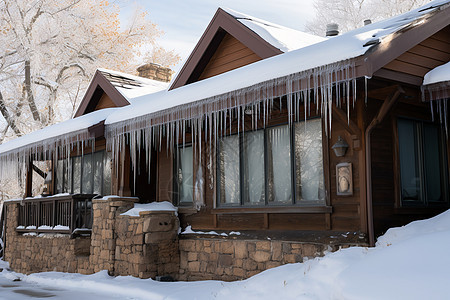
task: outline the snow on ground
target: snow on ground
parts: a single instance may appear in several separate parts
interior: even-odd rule
[[[427,220],[414,222],[402,227],[390,229],[384,236],[380,237],[375,248],[354,247],[327,254],[323,257],[309,260],[303,263],[289,264],[260,273],[247,280],[232,282],[210,281],[188,282],[157,282],[150,279],[143,280],[127,276],[111,277],[104,271],[91,275],[72,274],[52,272],[24,275],[5,270],[0,275],[0,299],[22,299],[26,292],[46,293],[54,296],[53,299],[77,299],[81,297],[85,300],[96,299],[278,299],[449,299],[448,284],[450,280],[450,214],[450,210],[442,214]],[[0,268],[7,268],[7,263],[0,261]],[[11,281],[20,278],[18,282]]]

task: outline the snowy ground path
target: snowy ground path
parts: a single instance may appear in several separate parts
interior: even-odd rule
[[[373,248],[354,247],[327,254],[323,257],[309,260],[303,263],[290,264],[265,271],[246,280],[233,282],[209,281],[187,282],[157,282],[150,279],[139,279],[127,276],[111,277],[104,271],[91,275],[86,275],[50,272],[25,275],[7,271],[7,263],[0,260],[0,268],[5,268],[0,274],[0,299],[36,299],[43,298],[71,300],[80,298],[84,300],[99,299],[228,299],[233,300],[246,299],[306,299],[310,300],[345,299],[352,300],[371,299],[375,300],[402,299],[450,299],[450,210],[431,219],[414,222],[405,226],[391,229],[383,236],[378,239],[377,246]]]

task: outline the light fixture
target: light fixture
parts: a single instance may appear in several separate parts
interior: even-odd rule
[[[349,146],[345,140],[340,136],[339,136],[337,141],[332,147],[333,151],[334,149],[335,154],[337,157],[341,157],[345,155],[347,150]]]
[[[251,106],[247,106],[246,108],[245,106],[244,113],[244,114],[248,115],[252,115],[253,113],[253,107]]]

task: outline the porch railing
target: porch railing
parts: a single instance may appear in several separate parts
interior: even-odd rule
[[[74,195],[68,195],[53,197],[48,197],[28,199],[21,201],[18,205],[18,224],[17,231],[25,233],[30,232],[38,234],[41,233],[67,233],[72,234],[76,232],[90,233],[92,226],[92,198],[96,195],[88,194],[76,194]]]

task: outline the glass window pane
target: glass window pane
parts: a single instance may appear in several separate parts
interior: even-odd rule
[[[81,191],[80,187],[81,179],[81,158],[79,155],[78,157],[74,157],[72,160],[73,164],[73,192],[74,194],[82,192]]]
[[[296,201],[322,201],[325,199],[324,186],[323,164],[322,145],[322,130],[321,119],[316,119],[295,124],[295,155],[296,167],[295,171],[296,177]]]
[[[399,119],[398,122],[399,147],[401,184],[401,193],[403,201],[412,202],[417,202],[422,201],[420,185],[420,172],[418,158],[417,125],[412,121]]]
[[[64,161],[62,160],[57,160],[56,166],[55,177],[56,175],[55,181],[56,179],[56,193],[62,193],[63,191],[64,173]]]
[[[235,204],[240,204],[240,176],[239,153],[239,137],[236,135],[223,138],[219,142],[219,168],[220,172],[219,176],[220,194],[220,203]]]
[[[178,197],[179,203],[191,203],[193,200],[193,147],[186,147],[178,149],[178,173],[177,171],[178,179],[177,177],[178,183]]]
[[[265,186],[264,155],[264,130],[245,133],[244,137],[243,152],[244,192],[244,203],[252,205],[265,203]]]
[[[72,160],[70,159],[66,159],[62,161],[64,166],[64,193],[71,193],[72,185]]]
[[[268,176],[269,202],[280,203],[292,203],[291,182],[291,166],[290,131],[288,125],[268,129],[267,156],[268,154]]]
[[[93,192],[93,188],[92,165],[92,154],[88,154],[83,156],[83,160],[82,181],[82,193],[86,193],[89,194]]]
[[[93,154],[93,164],[94,170],[93,189],[93,193],[95,194],[102,195],[102,177],[103,169],[102,171],[103,159],[103,151],[100,151]]]
[[[442,172],[442,168],[440,151],[440,147],[439,131],[438,127],[431,124],[424,124],[423,128],[424,148],[424,170],[426,181],[426,189],[427,199],[429,202],[438,201],[443,201],[445,200],[442,194],[442,178],[441,180]]]
[[[112,165],[111,152],[105,151],[104,153],[103,160],[104,158],[103,167],[103,196],[110,195],[111,193],[111,179]]]

